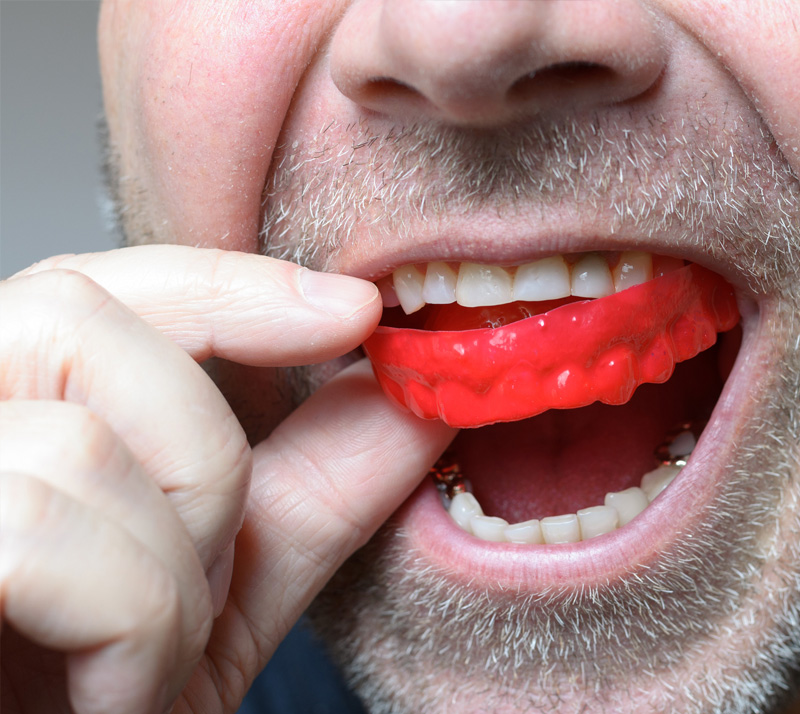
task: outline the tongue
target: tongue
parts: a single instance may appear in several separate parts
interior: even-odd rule
[[[526,420],[461,431],[451,448],[453,457],[459,464],[487,515],[500,516],[511,522],[575,512],[581,508],[603,504],[605,493],[639,485],[642,475],[656,466],[654,451],[669,430],[681,422],[707,419],[721,389],[722,381],[717,369],[715,350],[710,350],[692,360],[679,365],[667,384],[642,386],[627,404],[620,406],[597,404],[574,410],[553,410]]]

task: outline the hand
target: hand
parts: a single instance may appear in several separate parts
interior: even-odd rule
[[[1,691],[3,711],[161,712],[177,699],[175,712],[234,712],[251,682],[298,616],[343,560],[364,542],[414,487],[454,433],[447,427],[399,412],[385,400],[366,365],[358,363],[331,380],[251,452],[237,419],[197,362],[213,356],[260,367],[316,363],[350,351],[373,330],[381,310],[376,288],[352,278],[319,274],[260,256],[173,246],[150,246],[47,260],[0,285],[0,396],[0,610],[3,614]]]

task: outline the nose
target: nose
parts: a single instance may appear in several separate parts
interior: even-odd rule
[[[535,114],[564,111],[631,101],[646,92],[660,77],[667,59],[656,18],[636,0],[357,0],[347,9],[333,37],[331,48],[331,76],[341,92],[360,105],[381,114],[475,126],[510,123]]]

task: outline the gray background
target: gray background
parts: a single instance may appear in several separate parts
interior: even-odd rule
[[[115,247],[118,241],[104,212],[100,143],[97,137],[97,120],[103,110],[96,47],[96,26],[99,2],[92,0],[0,0],[0,277],[6,277],[40,259],[57,253],[103,250]]]

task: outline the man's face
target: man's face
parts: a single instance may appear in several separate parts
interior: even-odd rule
[[[454,525],[428,479],[371,543],[347,563],[316,603],[314,617],[360,693],[375,711],[748,711],[773,708],[800,660],[800,493],[798,455],[800,436],[800,290],[800,7],[789,0],[768,3],[664,0],[648,3],[591,0],[435,2],[159,2],[106,2],[101,17],[101,54],[118,197],[128,238],[257,251],[377,281],[406,266],[473,263],[507,268],[564,255],[569,265],[595,250],[614,267],[620,250],[677,258],[706,267],[733,285],[741,314],[741,348],[735,330],[715,349],[683,363],[667,383],[643,386],[622,406],[599,405],[556,411],[509,424],[461,431],[452,450],[488,514],[514,522],[576,512],[634,484],[655,465],[653,452],[679,423],[709,420],[687,467],[636,519],[605,535],[567,545],[521,545],[480,540]],[[261,407],[256,396],[243,406],[249,430],[257,435]],[[227,378],[234,403],[247,401],[234,376]]]

